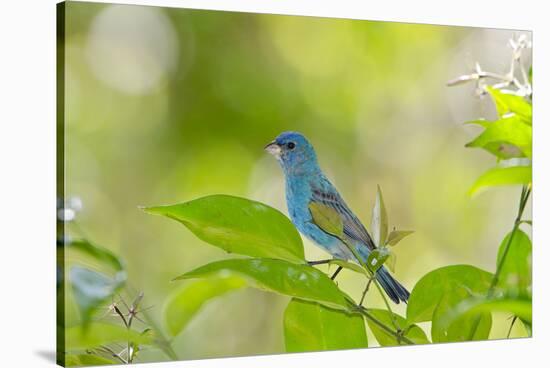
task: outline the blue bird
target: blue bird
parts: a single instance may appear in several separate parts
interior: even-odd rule
[[[345,240],[350,244],[354,245],[365,263],[371,251],[376,247],[371,237],[366,229],[344,201],[337,190],[324,174],[319,166],[314,148],[302,134],[295,132],[283,132],[273,141],[265,147],[266,151],[275,156],[283,170],[285,176],[286,198],[290,218],[299,231],[337,259],[350,260],[356,260],[353,255],[342,241],[324,231],[313,222],[309,207],[310,203],[315,202],[331,207],[339,213],[343,223]],[[386,268],[382,267],[376,272],[376,278],[387,294],[398,305],[400,301],[407,302],[410,294],[400,283],[393,278]],[[309,264],[321,264],[329,261],[316,261]],[[333,276],[333,279],[341,269],[340,267]]]

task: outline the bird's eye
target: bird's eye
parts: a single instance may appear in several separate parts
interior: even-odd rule
[[[295,148],[295,144],[294,142],[290,142],[287,144],[287,148],[291,150]]]

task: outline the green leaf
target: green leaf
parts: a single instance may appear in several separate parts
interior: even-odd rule
[[[440,322],[449,311],[462,301],[476,294],[486,294],[491,281],[492,274],[475,267],[467,265],[455,265],[436,269],[423,276],[414,287],[409,300],[407,310],[407,320],[409,324],[427,321],[432,321],[432,342],[465,341],[469,339],[471,331],[477,320],[481,318],[473,339],[487,339],[491,325],[491,315],[487,313],[470,314],[463,316],[450,325]]]
[[[529,236],[521,230],[517,229],[513,237],[504,262],[502,266],[497,287],[505,290],[507,294],[521,295],[525,296],[531,294],[532,277],[531,276],[531,267],[532,245]],[[500,263],[506,247],[512,233],[508,233],[502,242],[499,249],[497,260],[497,264]]]
[[[371,251],[368,258],[366,264],[368,267],[373,273],[380,269],[389,257],[390,253],[389,249],[385,247],[374,249],[372,252]]]
[[[472,297],[461,302],[452,309],[448,311],[445,317],[441,320],[443,325],[449,325],[469,314],[499,312],[509,313],[516,316],[530,325],[532,322],[532,303],[530,299],[526,298],[517,298],[506,296],[502,297],[488,299],[485,297]]]
[[[385,263],[389,270],[393,273],[395,273],[395,272],[397,257],[394,252],[390,251],[388,258],[387,258]]]
[[[526,124],[518,116],[510,116],[496,121],[489,124],[485,130],[476,138],[465,146],[482,148],[500,158],[505,159],[515,157],[532,157],[532,127]]]
[[[409,235],[415,232],[413,231],[403,231],[393,230],[388,236],[387,241],[386,239],[386,244],[392,246],[396,245],[399,242],[404,238]]]
[[[122,271],[124,267],[121,260],[113,253],[109,250],[105,248],[97,246],[92,244],[86,240],[77,240],[69,242],[68,245],[71,249],[77,250],[97,260],[100,264],[106,265],[110,267],[116,271]]]
[[[121,364],[119,362],[102,357],[97,355],[89,354],[67,354],[65,357],[65,367],[82,366],[91,366],[106,365]]]
[[[372,210],[371,229],[373,240],[376,246],[380,246],[384,244],[387,236],[388,230],[388,219],[386,210],[380,186],[377,186],[377,192],[376,196],[375,203]]]
[[[411,325],[407,323],[406,319],[399,315],[393,314],[394,318],[392,319],[392,315],[389,311],[380,309],[368,309],[368,312],[374,317],[387,326],[393,326],[393,320],[395,320],[401,331],[405,331],[404,336],[410,339],[416,344],[426,344],[430,343],[423,330],[418,326],[413,324]],[[367,319],[368,326],[381,346],[391,346],[400,345],[396,337],[383,329],[369,319]]]
[[[343,238],[343,224],[342,219],[337,211],[331,207],[315,202],[311,202],[309,205],[309,209],[312,216],[313,222],[320,228],[327,233],[335,236],[339,238]]]
[[[514,166],[512,167],[496,167],[489,170],[480,176],[469,190],[469,195],[472,196],[484,188],[492,186],[513,185],[529,184],[532,180],[532,166]]]
[[[531,126],[532,120],[532,105],[526,101],[523,97],[517,96],[512,94],[504,93],[500,90],[489,87],[487,89],[491,95],[495,103],[499,116],[501,117],[507,114],[512,113],[517,115],[525,122]]]
[[[294,262],[300,263],[304,261],[304,252],[301,238],[296,229],[287,217],[277,210],[261,203],[242,198],[224,195],[212,195],[184,203],[169,206],[151,207],[143,209],[148,213],[162,215],[173,219],[183,224],[199,238],[230,253],[235,253],[255,257],[279,258]]]
[[[311,301],[316,301],[333,308],[348,310],[350,297],[343,293],[326,274],[308,265],[300,265],[281,260],[271,259],[232,259],[215,262],[205,265],[176,278],[176,280],[185,279],[217,277],[221,275],[226,276],[241,276],[248,282],[248,286],[260,289]]]
[[[125,326],[103,323],[94,322],[86,326],[76,326],[68,328],[65,330],[66,349],[71,350],[92,348],[116,342],[131,342],[140,345],[148,345],[153,343],[153,337],[149,334],[142,334],[133,330],[128,330]]]
[[[293,298],[286,309],[284,315],[284,331],[286,352],[300,352],[345,349],[363,348],[368,347],[367,337],[363,318],[358,314],[352,314],[337,310],[328,308],[318,303],[305,301]]]
[[[338,259],[333,259],[328,262],[328,264],[333,265],[341,266],[342,267],[353,271],[359,273],[366,275],[368,277],[370,277],[370,274],[362,267],[354,263]]]
[[[90,321],[93,314],[96,309],[110,299],[114,292],[122,286],[125,280],[125,274],[121,271],[118,275],[124,274],[122,277],[111,278],[92,270],[78,266],[72,266],[70,273],[70,283],[71,283],[75,300],[81,314],[82,321],[84,325]]]
[[[245,286],[246,282],[241,276],[222,276],[217,278],[210,278],[206,280],[198,280],[185,286],[184,288],[178,290],[169,297],[164,308],[164,319],[166,328],[172,336],[178,335],[187,325],[206,303],[212,299]]]

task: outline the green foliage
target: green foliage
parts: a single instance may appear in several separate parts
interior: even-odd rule
[[[470,189],[468,194],[473,195],[477,193],[482,189],[493,186],[510,185],[527,184],[531,183],[532,177],[532,166],[512,166],[510,167],[496,167],[489,170],[479,177]]]
[[[93,366],[108,365],[117,364],[117,362],[97,355],[89,354],[69,354],[65,356],[65,366],[69,367],[78,366]]]
[[[387,236],[388,230],[388,218],[380,187],[377,185],[377,191],[376,196],[375,203],[372,210],[371,227],[372,237],[374,242],[376,246],[382,246],[385,242]]]
[[[75,299],[80,311],[83,324],[85,325],[90,321],[95,310],[109,300],[114,293],[123,285],[124,281],[108,277],[102,274],[83,267],[75,266],[71,268],[70,277],[70,281],[72,286]]]
[[[519,298],[514,296],[510,297],[505,295],[504,296],[487,298],[483,296],[472,297],[464,300],[446,312],[446,313],[441,319],[441,324],[446,328],[467,316],[481,313],[504,312],[518,317],[525,323],[529,325],[532,323],[532,303],[530,299],[522,297]]]
[[[505,93],[497,88],[485,87],[492,98],[499,117],[496,121],[491,122],[481,119],[467,123],[481,125],[485,130],[477,137],[465,146],[481,148],[496,156],[497,160],[519,158],[532,158],[532,106],[530,100],[510,93]],[[529,160],[527,165],[522,162],[515,163],[511,159],[506,167],[498,166],[491,169],[478,178],[470,190],[470,196],[482,189],[489,186],[527,184],[531,184],[531,164]]]
[[[343,349],[363,348],[368,346],[367,336],[363,319],[360,314],[352,314],[330,308],[315,302],[311,302],[293,298],[287,307],[284,314],[284,330],[286,350],[289,352],[296,352]]]
[[[172,294],[165,306],[164,313],[165,324],[172,335],[179,334],[207,301],[244,285],[293,297],[285,315],[285,331],[287,351],[299,351],[362,347],[367,346],[365,324],[357,306],[327,275],[308,264],[295,264],[295,257],[288,261],[289,247],[280,250],[279,243],[293,238],[296,231],[278,212],[266,206],[240,198],[225,196],[210,196],[180,205],[148,208],[146,212],[164,215],[183,223],[202,239],[226,249],[240,249],[242,254],[251,255],[259,252],[271,258],[231,259],[211,263],[179,276],[174,280],[191,279],[201,279]],[[377,256],[378,268],[393,255],[387,246],[396,244],[411,232],[393,230],[391,237],[387,237],[387,216],[379,187],[374,212],[384,244],[372,253]],[[326,232],[344,240],[342,219],[334,209],[314,202],[309,208],[314,222]],[[358,272],[370,279],[373,271],[343,260],[333,259],[330,263]],[[424,341],[415,326],[411,326],[409,334],[420,341]],[[279,227],[275,238],[270,231],[275,225]],[[398,331],[389,329],[384,332],[390,337]],[[303,253],[302,243],[295,242],[299,247]],[[347,333],[342,337],[342,326]],[[260,251],[256,243],[263,244]],[[242,247],[243,241],[249,247]],[[408,339],[407,333],[401,338]]]
[[[393,230],[388,236],[387,241],[386,239],[386,244],[390,246],[394,246],[395,245],[407,236],[415,232],[413,231],[405,231]]]
[[[76,303],[78,307],[83,325],[88,324],[96,310],[110,299],[116,291],[123,287],[126,281],[126,274],[123,263],[117,256],[107,249],[96,245],[85,239],[80,239],[68,243],[66,246],[70,249],[81,253],[89,257],[97,262],[99,266],[114,273],[114,276],[109,276],[103,273],[80,266],[71,266],[69,280],[72,287]]]
[[[382,248],[378,248],[370,252],[369,256],[367,259],[366,263],[369,268],[373,273],[375,272],[382,267],[382,266],[390,256],[390,251],[388,248],[384,247]]]
[[[531,275],[531,266],[532,246],[531,241],[527,234],[521,230],[517,229],[514,233],[505,259],[502,266],[497,286],[508,294],[524,296],[531,295],[531,286],[532,282]],[[507,244],[512,236],[509,232],[503,240],[500,246],[497,260],[497,264],[501,262]]]
[[[532,157],[532,129],[530,125],[525,123],[519,116],[513,115],[513,116],[501,118],[501,119],[486,125],[486,129],[476,138],[465,146],[468,147],[474,147],[483,148],[499,158],[504,159],[515,157]]]
[[[175,280],[201,278],[208,278],[231,275],[240,276],[247,281],[248,286],[306,300],[319,302],[329,307],[346,310],[350,309],[350,298],[336,286],[330,278],[320,271],[308,265],[300,265],[277,259],[233,259],[215,262],[205,265],[176,278]]]
[[[97,261],[101,264],[111,268],[112,270],[117,271],[123,271],[124,267],[122,262],[120,258],[107,249],[96,245],[94,245],[87,240],[83,239],[72,241],[68,244],[69,248],[79,251],[91,257]]]
[[[198,280],[189,284],[173,293],[168,299],[164,308],[164,317],[165,325],[172,336],[176,336],[182,331],[201,308],[205,304],[212,299],[242,287],[246,285],[246,281],[241,276],[232,276],[228,275],[202,280]]]
[[[144,209],[147,213],[162,215],[173,219],[183,224],[199,238],[230,253],[235,253],[255,257],[278,258],[297,263],[304,263],[304,253],[302,241],[297,231],[288,218],[275,209],[261,203],[242,198],[224,195],[212,195],[181,204],[167,206],[149,207]]]
[[[119,325],[104,323],[94,322],[85,327],[78,326],[67,328],[65,332],[66,346],[68,350],[86,349],[116,342],[131,342],[137,344],[147,345],[153,343],[154,337],[150,334],[144,334],[131,330]]]
[[[346,269],[365,275],[369,278],[369,273],[364,269],[360,266],[355,263],[353,263],[346,261],[338,259],[333,259],[328,262],[328,264],[340,266]]]
[[[488,86],[487,90],[490,94],[494,100],[498,115],[502,117],[508,114],[513,114],[518,116],[524,122],[530,125],[532,124],[532,105],[528,102],[522,97],[514,95],[509,93],[505,93],[497,89]]]
[[[408,324],[405,318],[394,313],[393,318],[389,311],[380,309],[369,309],[368,311],[380,321],[387,325],[392,325],[392,319],[396,322],[400,330],[403,331],[403,335],[411,340],[416,344],[426,344],[430,343],[423,330],[415,324]],[[370,320],[367,319],[367,322],[376,339],[381,346],[388,346],[401,345],[402,343],[397,337],[390,334],[385,330],[381,328]]]
[[[419,280],[412,291],[407,308],[407,323],[414,323],[432,321],[431,333],[433,342],[465,341],[470,340],[470,332],[477,323],[476,320],[480,318],[479,325],[472,339],[487,339],[491,325],[491,315],[487,313],[470,313],[462,316],[451,324],[446,323],[446,314],[460,302],[469,298],[473,295],[487,293],[492,277],[490,273],[469,265],[456,265],[440,268],[430,272]]]

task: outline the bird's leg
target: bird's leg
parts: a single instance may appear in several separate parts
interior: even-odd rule
[[[329,263],[332,259],[325,259],[327,260],[310,261],[306,262],[311,266],[316,265],[325,264]]]
[[[332,276],[331,275],[331,280],[334,280],[336,277],[340,272],[343,268],[342,266],[339,266]]]

